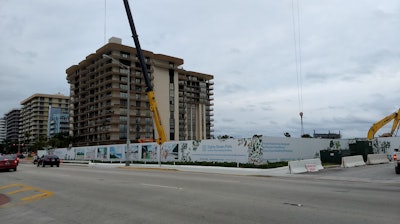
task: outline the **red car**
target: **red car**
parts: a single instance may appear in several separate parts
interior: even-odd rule
[[[19,163],[19,158],[17,156],[13,155],[0,155],[0,170],[8,170],[13,169],[11,170],[17,171],[17,167]]]

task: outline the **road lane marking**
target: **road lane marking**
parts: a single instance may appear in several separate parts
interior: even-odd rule
[[[183,188],[179,187],[172,186],[160,185],[151,184],[141,183],[141,185],[145,186],[156,187],[163,188],[174,189],[179,190],[183,190]]]
[[[22,186],[20,189],[8,192],[6,192],[7,195],[11,195],[22,192],[28,191],[33,189],[32,187],[26,186]],[[14,187],[13,185],[12,187]]]
[[[22,198],[20,199],[23,201],[31,201],[35,200],[42,199],[52,196],[54,194],[51,192],[47,191],[45,192],[41,193],[43,194],[38,194]]]
[[[5,195],[9,196],[10,200],[10,202],[0,206],[0,208],[12,207],[15,206],[48,198],[54,195],[54,193],[53,192],[38,188],[22,184],[10,184],[8,185],[0,186],[0,193],[2,193]]]
[[[9,188],[13,187],[17,187],[21,185],[19,184],[10,184],[8,185],[0,186],[0,190]]]

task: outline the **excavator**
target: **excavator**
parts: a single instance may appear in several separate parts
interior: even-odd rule
[[[391,127],[391,132],[380,135],[380,137],[392,137],[396,129],[399,129],[400,113],[400,108],[398,111],[391,114],[385,117],[381,120],[373,124],[370,129],[369,129],[367,138],[370,140],[371,140],[375,137],[374,136],[378,131],[381,128],[391,121],[393,120],[392,129]]]
[[[145,80],[146,86],[146,91],[149,101],[150,107],[151,113],[152,111],[154,121],[159,137],[156,142],[161,145],[166,141],[166,135],[164,129],[162,125],[161,120],[158,109],[154,91],[150,80],[149,75],[143,54],[139,41],[138,37],[134,23],[128,0],[123,0],[128,19],[130,26],[137,53],[137,54],[142,71]]]

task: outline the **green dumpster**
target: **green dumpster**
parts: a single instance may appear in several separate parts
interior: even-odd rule
[[[342,157],[349,156],[350,154],[350,150],[321,150],[320,153],[321,162],[324,163],[341,164],[342,158]]]
[[[367,155],[369,154],[373,154],[372,142],[371,141],[363,140],[356,140],[356,142],[352,143],[349,144],[350,152],[350,154],[351,156],[356,155],[362,155],[365,163],[367,160]]]

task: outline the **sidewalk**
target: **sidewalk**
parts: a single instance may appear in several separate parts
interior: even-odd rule
[[[130,166],[127,166],[123,163],[106,164],[104,163],[89,163],[89,167],[119,168],[124,169],[151,169],[176,171],[197,172],[205,173],[226,174],[242,175],[265,176],[283,176],[290,175],[288,166],[276,168],[266,169],[245,168],[229,167],[205,166],[176,165],[169,165],[147,164],[130,164]]]

